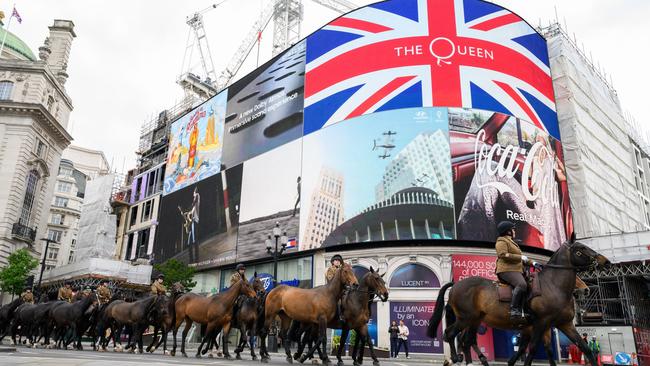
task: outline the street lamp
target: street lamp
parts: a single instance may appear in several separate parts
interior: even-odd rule
[[[274,289],[277,284],[277,273],[278,259],[281,254],[285,251],[288,241],[287,237],[286,232],[282,232],[279,225],[279,222],[276,222],[276,224],[272,231],[272,235],[269,235],[265,242],[267,253],[273,255],[274,270],[273,277],[273,281]],[[275,238],[275,247],[273,251],[273,238]],[[278,244],[282,247],[278,250]]]
[[[45,267],[45,263],[50,242],[51,243],[59,244],[58,243],[58,242],[49,238],[42,238],[39,240],[47,242],[46,243],[46,244],[41,264],[41,268],[40,273],[38,284],[39,292],[40,288],[43,274]]]

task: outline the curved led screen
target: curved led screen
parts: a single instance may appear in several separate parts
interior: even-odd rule
[[[572,232],[571,214],[545,40],[518,16],[494,4],[476,0],[390,0],[360,8],[333,21],[240,80],[174,124],[167,169],[165,196],[161,201],[160,222],[155,246],[156,262],[175,257],[202,267],[267,257],[266,242],[275,245],[274,227],[278,226],[290,252],[355,243],[403,240],[456,240],[495,241],[495,223],[506,218],[517,223],[521,244],[555,250]],[[191,124],[195,115],[205,109],[215,111],[215,122]]]

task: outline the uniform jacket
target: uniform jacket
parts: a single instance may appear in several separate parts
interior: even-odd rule
[[[334,266],[335,265],[332,265],[327,269],[326,274],[326,282],[329,283],[334,277],[336,273],[339,268]]]
[[[241,274],[237,271],[231,275],[230,282],[230,286],[234,285],[236,283],[242,279],[242,278]]]
[[[166,287],[162,284],[157,281],[154,281],[151,286],[151,294],[154,295],[165,295],[166,293]]]
[[[25,303],[29,303],[33,304],[34,302],[34,298],[33,293],[29,292],[24,292],[21,294],[21,298]]]
[[[101,285],[97,289],[97,294],[99,299],[99,303],[104,304],[109,302],[112,296],[110,289],[106,286]]]
[[[59,289],[57,299],[60,300],[70,302],[72,301],[73,293],[72,289],[71,288],[69,289],[65,287],[63,287]]]
[[[522,257],[522,253],[520,248],[510,236],[501,236],[497,239],[496,244],[497,260],[496,273],[509,272],[523,272]]]

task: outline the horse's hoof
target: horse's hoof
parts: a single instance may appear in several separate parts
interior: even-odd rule
[[[353,366],[361,366],[361,363],[360,363],[355,360],[353,363]]]
[[[169,354],[170,356],[174,357],[175,355],[175,351],[170,351]]]
[[[209,355],[208,353],[208,358],[214,358],[214,356],[211,352]]]
[[[259,358],[255,355],[253,355],[252,358],[253,361],[257,361],[258,359]]]
[[[293,362],[293,358],[289,355],[288,354],[285,358],[288,363],[292,364]]]
[[[226,354],[222,357],[226,360],[231,360],[233,359],[232,356],[228,355],[230,354]]]
[[[187,358],[188,357],[186,353],[184,352],[182,352],[182,356]]]
[[[308,358],[304,355],[300,357],[299,361],[300,363],[304,363],[307,359]]]
[[[378,360],[374,360],[373,362],[373,366],[380,366],[380,362]]]
[[[267,357],[262,357],[260,361],[262,363],[267,363],[269,362],[269,358]]]
[[[337,366],[344,366],[344,362],[341,360],[337,362]]]
[[[242,358],[240,354],[238,353],[237,352],[235,359],[238,360],[242,360]]]
[[[198,352],[195,356],[195,357],[200,359],[201,358],[202,358],[201,354],[199,353]]]

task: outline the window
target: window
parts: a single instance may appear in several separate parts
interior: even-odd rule
[[[47,255],[48,259],[52,260],[56,260],[58,258],[58,254],[59,250],[58,248],[49,248]]]
[[[68,262],[69,263],[73,263],[74,261],[74,253],[72,250],[69,255]]]
[[[55,199],[54,206],[61,207],[67,207],[68,203],[68,199],[63,197],[56,196]]]
[[[132,233],[128,235],[127,247],[126,248],[125,255],[124,259],[129,260],[132,258],[131,253],[133,245],[134,234]]]
[[[48,239],[49,239],[58,243],[60,242],[63,232],[59,230],[55,230],[51,229],[49,230],[48,231]]]
[[[76,239],[72,239],[71,244],[71,248],[75,248],[76,246]]]
[[[36,154],[38,157],[45,160],[46,158],[47,147],[43,141],[37,139]]]
[[[11,98],[12,93],[13,89],[13,82],[9,81],[1,81],[0,84],[0,100],[10,100]]]
[[[53,269],[56,267],[51,265],[46,265],[45,268],[45,270],[49,270],[48,271]]]
[[[131,210],[130,224],[131,226],[135,225],[135,224],[137,220],[138,206],[133,206]]]
[[[136,258],[145,258],[147,257],[147,253],[149,238],[149,229],[144,229],[146,230],[143,230],[138,233],[137,248]]]
[[[59,225],[63,225],[64,221],[64,215],[60,214],[52,214],[50,223],[52,224]]]
[[[58,182],[57,185],[57,191],[60,192],[67,193],[71,192],[72,188],[72,183],[68,182]]]
[[[72,175],[72,169],[67,167],[60,167],[59,170],[58,175],[66,177],[71,177]]]
[[[149,200],[144,203],[142,207],[143,207],[142,214],[141,222],[143,222],[147,221],[151,218],[151,214],[153,202],[153,200]]]
[[[29,225],[31,217],[32,209],[36,194],[38,181],[40,178],[39,172],[32,170],[28,174],[26,181],[26,189],[22,207],[21,212],[20,220],[19,222],[24,225]]]

